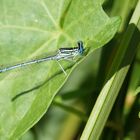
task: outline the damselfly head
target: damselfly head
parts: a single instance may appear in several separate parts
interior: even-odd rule
[[[77,44],[78,48],[78,52],[82,55],[84,51],[83,41],[82,43],[82,41],[78,41]]]

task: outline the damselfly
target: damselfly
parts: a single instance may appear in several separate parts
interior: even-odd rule
[[[1,73],[12,70],[17,68],[24,67],[28,65],[40,63],[46,61],[53,60],[57,60],[57,62],[60,60],[64,59],[65,60],[70,59],[83,54],[84,50],[83,42],[82,41],[78,41],[77,43],[77,47],[71,48],[62,48],[58,49],[57,53],[54,55],[38,59],[36,59],[25,62],[14,65],[0,69],[0,73]],[[66,73],[61,65],[58,63],[64,73],[66,74]]]

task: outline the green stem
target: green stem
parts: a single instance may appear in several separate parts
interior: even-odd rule
[[[116,54],[114,55],[114,59],[106,80],[104,87],[103,87],[99,96],[91,113],[87,123],[81,137],[81,140],[98,140],[103,129],[107,119],[115,101],[120,89],[122,85],[129,68],[136,52],[136,50],[139,44],[140,32],[139,33],[140,27],[140,14],[139,16],[140,10],[140,1],[139,1],[135,10],[132,17],[126,32],[123,37],[121,42],[118,48],[118,50],[116,50]]]

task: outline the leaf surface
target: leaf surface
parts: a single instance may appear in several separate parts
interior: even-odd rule
[[[70,0],[54,0],[53,2],[49,0],[28,0],[30,1],[22,0],[2,0],[0,3],[1,14],[0,12],[0,65],[4,66],[17,63],[21,61],[27,61],[43,54],[44,55],[49,54],[58,50],[58,48],[65,47],[75,47],[78,40],[82,40],[84,42],[85,52],[85,56],[80,58],[81,59],[74,64],[68,61],[60,61],[61,64],[69,75],[79,62],[86,58],[87,55],[108,42],[115,34],[119,26],[120,22],[119,18],[110,18],[106,15],[101,6],[100,1],[96,0],[89,0],[85,1],[77,0],[74,1]],[[14,70],[0,74],[0,113],[1,111],[0,120],[0,139],[10,139],[10,140],[18,138],[37,122],[47,110],[56,94],[65,82],[68,76],[65,76],[56,61],[49,61],[47,62],[31,66],[25,69]],[[12,101],[11,98],[18,96],[16,100]]]

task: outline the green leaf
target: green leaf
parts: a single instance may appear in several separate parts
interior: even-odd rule
[[[26,61],[43,54],[54,52],[61,47],[75,47],[77,40],[82,40],[84,43],[86,55],[80,59],[80,61],[97,48],[101,47],[112,38],[117,30],[120,23],[119,17],[110,19],[104,12],[101,6],[100,1],[96,0],[89,0],[81,2],[81,0],[72,1],[70,0],[55,0],[52,2],[49,0],[31,0],[27,1],[23,0],[5,0],[0,2],[0,7],[1,11],[0,16],[0,64],[3,65],[14,64],[20,61]],[[10,139],[10,140],[18,138],[36,123],[43,115],[47,110],[56,94],[65,82],[67,78],[61,70],[57,62],[53,61],[48,62],[32,66],[25,69],[14,70],[0,74],[0,110],[1,114],[0,119],[0,139]],[[78,62],[74,64],[65,60],[60,62],[68,74],[69,75],[78,63]],[[15,101],[10,100],[14,97],[18,97]]]
[[[90,116],[86,125],[83,132],[80,140],[98,140],[100,137],[106,122],[115,102],[125,78],[136,53],[136,51],[139,46],[139,42],[140,34],[139,29],[140,31],[140,15],[139,17],[140,9],[140,1],[139,1],[135,9],[128,26],[126,31],[121,39],[117,49],[114,52],[111,65],[110,65],[108,73],[103,87],[100,93],[92,110]]]

